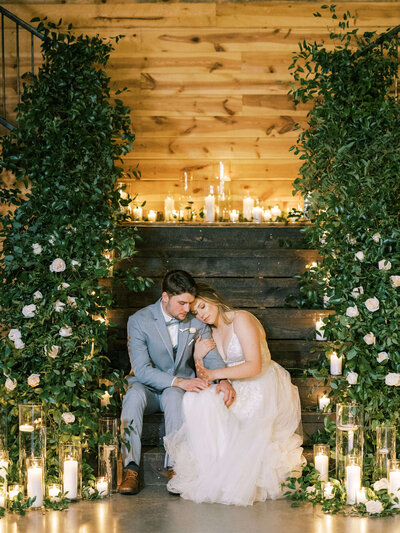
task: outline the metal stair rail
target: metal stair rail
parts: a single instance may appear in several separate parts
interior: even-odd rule
[[[6,88],[5,39],[5,32],[4,23],[5,17],[15,23],[16,29],[16,69],[17,73],[16,86],[17,97],[19,103],[21,94],[20,71],[20,31],[24,30],[30,33],[30,43],[31,71],[34,75],[34,41],[35,37],[44,40],[44,35],[34,28],[6,9],[0,6],[1,20],[1,43],[2,49],[1,53],[2,67],[2,113],[0,117],[0,124],[11,131],[15,127],[7,119],[6,92]]]

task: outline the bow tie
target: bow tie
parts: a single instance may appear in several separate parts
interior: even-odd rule
[[[175,324],[179,324],[181,321],[175,318],[173,318],[166,322],[167,327],[168,326],[170,326]]]

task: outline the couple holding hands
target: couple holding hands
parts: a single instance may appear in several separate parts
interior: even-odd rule
[[[289,373],[271,359],[263,327],[253,315],[246,311],[232,309],[212,287],[196,283],[190,274],[179,269],[167,273],[163,280],[161,299],[130,316],[128,323],[128,349],[134,376],[128,379],[128,389],[124,398],[121,417],[127,443],[123,448],[124,470],[120,493],[135,494],[139,491],[139,472],[143,415],[164,411],[166,435],[164,441],[169,480],[167,488],[170,493],[198,502],[246,505],[282,496],[281,483],[304,464],[301,434],[297,434],[301,423],[301,411],[298,390],[291,382]]]

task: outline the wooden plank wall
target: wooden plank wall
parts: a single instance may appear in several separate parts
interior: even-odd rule
[[[129,192],[138,194],[137,201],[147,200],[148,208],[161,209],[163,199],[168,192],[179,194],[179,178],[183,171],[193,172],[196,203],[200,203],[218,171],[218,162],[222,159],[232,180],[233,208],[240,208],[243,195],[247,191],[268,205],[279,202],[285,207],[297,206],[298,201],[291,196],[291,183],[297,174],[299,163],[289,150],[298,135],[292,128],[296,121],[305,126],[307,108],[295,109],[287,94],[290,82],[288,67],[298,42],[304,39],[324,40],[330,30],[322,19],[313,17],[322,2],[279,1],[249,2],[138,2],[126,0],[98,0],[82,3],[75,0],[23,0],[4,0],[1,4],[28,22],[34,16],[46,16],[51,20],[72,23],[77,33],[98,34],[106,37],[124,34],[125,38],[118,44],[110,62],[109,71],[116,88],[127,87],[126,102],[132,109],[132,119],[137,138],[134,150],[125,161],[125,169],[134,169],[138,164],[142,174],[141,183],[129,183]],[[356,24],[362,30],[384,31],[400,22],[400,2],[339,2],[338,11],[350,10],[356,17]],[[6,23],[6,70],[14,75],[7,84],[8,106],[15,106],[15,30],[12,24]],[[29,63],[29,56],[24,52],[21,68]],[[26,38],[21,32],[21,49]]]

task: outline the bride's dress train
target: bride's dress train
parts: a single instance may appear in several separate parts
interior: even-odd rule
[[[216,394],[215,385],[199,393],[185,393],[183,403],[183,425],[178,431],[164,439],[166,450],[174,464],[175,475],[169,483],[169,489],[180,493],[183,498],[199,502],[217,502],[225,504],[250,505],[255,502],[282,497],[281,483],[294,471],[299,471],[304,462],[301,436],[296,433],[301,424],[301,411],[298,390],[291,382],[289,373],[279,365],[271,360],[267,342],[262,340],[262,373],[252,378],[234,380],[232,384],[236,392],[236,400],[230,408],[225,407],[222,394]],[[226,359],[227,367],[245,362],[241,346],[232,326],[232,337],[228,346]]]

